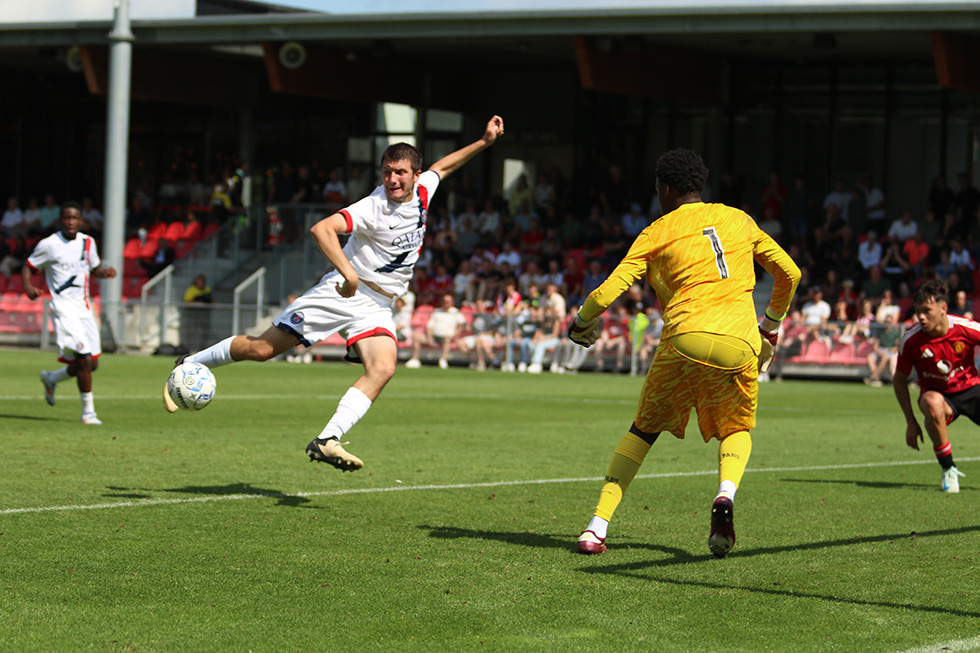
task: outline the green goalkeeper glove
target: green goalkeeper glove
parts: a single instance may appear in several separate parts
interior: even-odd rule
[[[587,321],[581,319],[580,315],[577,314],[573,322],[569,325],[568,336],[572,341],[579,345],[587,348],[592,346],[596,341],[598,337],[597,329],[599,320],[597,318]]]
[[[782,319],[776,320],[770,317],[767,312],[759,327],[761,337],[762,337],[759,359],[759,373],[767,373],[775,353],[778,337],[778,333]]]

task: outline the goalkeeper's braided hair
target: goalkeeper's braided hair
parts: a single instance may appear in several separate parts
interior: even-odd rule
[[[656,165],[656,177],[664,184],[683,194],[702,192],[706,184],[709,172],[700,156],[692,150],[679,148],[667,152],[660,156]]]
[[[913,302],[915,306],[919,306],[930,300],[930,299],[937,303],[949,303],[949,288],[946,282],[940,279],[934,279],[926,282],[915,291],[913,295]]]

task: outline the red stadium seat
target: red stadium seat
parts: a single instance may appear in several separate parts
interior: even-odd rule
[[[154,239],[148,239],[141,249],[140,258],[145,259],[150,259],[155,255],[159,247],[158,240]]]
[[[162,236],[165,240],[174,242],[182,240],[184,236],[185,224],[179,221],[176,221],[169,224],[163,236]]]
[[[183,237],[184,240],[193,241],[198,241],[202,239],[203,233],[203,227],[200,222],[196,221],[187,224],[184,230]]]
[[[163,222],[155,222],[149,229],[147,235],[147,240],[150,241],[150,240],[154,241],[163,237],[167,229],[167,224]]]
[[[131,238],[125,244],[123,253],[124,259],[139,259],[141,255],[142,244],[139,238]]]
[[[214,233],[220,229],[220,225],[216,223],[209,223],[204,229],[201,238],[202,240],[208,238],[214,234]]]
[[[184,241],[176,248],[175,257],[176,259],[182,258],[187,255],[190,251],[196,247],[197,242],[193,241]]]
[[[11,292],[19,295],[23,293],[23,282],[21,277],[19,274],[15,274],[7,279],[6,288],[6,292],[11,293]],[[32,278],[32,284],[36,286],[40,287],[44,280],[44,274],[35,274]]]
[[[123,276],[126,277],[144,277],[148,275],[144,267],[140,264],[138,260],[129,258],[124,259]]]
[[[829,362],[843,364],[849,364],[853,361],[854,355],[854,346],[849,343],[835,342],[826,361]]]
[[[434,309],[435,308],[427,305],[424,305],[417,307],[413,313],[411,324],[412,328],[424,328],[428,323]]]
[[[814,339],[807,344],[803,353],[800,358],[801,362],[810,363],[817,363],[821,364],[827,362],[829,354],[829,347],[825,342],[819,339]]]
[[[855,353],[855,357],[863,362],[866,361],[868,355],[874,351],[874,347],[872,343],[866,340],[858,344]]]

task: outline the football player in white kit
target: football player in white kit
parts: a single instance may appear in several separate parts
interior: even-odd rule
[[[66,201],[61,207],[61,227],[59,232],[40,240],[21,271],[25,294],[33,301],[44,292],[32,284],[33,274],[43,270],[52,296],[52,313],[60,361],[68,364],[58,370],[41,372],[40,376],[45,392],[45,399],[49,405],[55,405],[55,386],[70,377],[76,377],[83,409],[81,419],[82,424],[97,425],[102,423],[96,415],[92,390],[92,373],[97,369],[101,348],[100,333],[89,302],[89,276],[103,279],[115,277],[117,272],[111,267],[103,268],[93,237],[78,231],[82,223],[80,204]]]
[[[368,196],[313,225],[310,232],[320,251],[334,267],[314,287],[287,307],[261,336],[235,335],[195,354],[180,358],[177,362],[196,362],[212,368],[244,360],[264,361],[286,352],[301,342],[309,346],[338,332],[346,339],[348,360],[363,363],[364,373],[343,396],[332,418],[306,449],[311,460],[328,463],[345,472],[360,469],[364,463],[341,446],[341,439],[366,413],[396,370],[397,347],[391,307],[396,299],[407,291],[424,237],[429,202],[440,182],[505,133],[503,119],[495,115],[490,119],[480,139],[440,159],[422,173],[422,156],[415,147],[401,142],[387,148],[381,159],[383,183]],[[163,400],[169,413],[178,410],[164,387]],[[342,249],[339,240],[341,234],[351,235]]]

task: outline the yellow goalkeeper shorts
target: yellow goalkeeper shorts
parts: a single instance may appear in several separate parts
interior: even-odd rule
[[[660,342],[644,383],[635,419],[636,428],[648,433],[666,431],[683,439],[692,408],[696,409],[699,428],[705,443],[712,438],[721,439],[734,432],[751,430],[755,427],[758,392],[758,357],[746,343],[730,338],[688,333]]]

